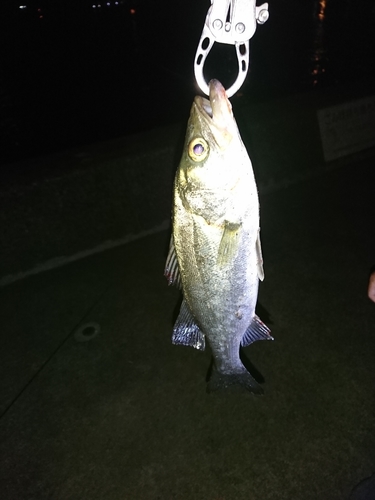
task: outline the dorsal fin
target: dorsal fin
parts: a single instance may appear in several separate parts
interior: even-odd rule
[[[181,305],[180,312],[173,329],[172,343],[181,345],[190,346],[200,350],[205,350],[205,336],[196,323],[196,321],[184,299]]]
[[[168,281],[168,285],[175,285],[181,288],[181,280],[177,257],[175,250],[173,234],[171,236],[169,250],[164,271],[164,275]]]

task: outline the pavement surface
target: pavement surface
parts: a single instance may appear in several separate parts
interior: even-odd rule
[[[210,362],[210,353],[171,345],[171,332],[180,299],[179,290],[167,286],[163,270],[170,235],[166,231],[17,282],[0,289],[0,313],[2,321],[0,360],[0,480],[2,500],[96,500],[171,499],[204,500],[347,500],[355,486],[375,472],[375,306],[366,296],[369,269],[375,263],[375,160],[365,160],[261,196],[262,243],[266,278],[259,288],[259,315],[271,327],[275,342],[257,342],[245,350],[263,383],[265,395],[259,398],[247,393],[206,394],[205,379]],[[101,327],[99,334],[89,326],[92,321]]]

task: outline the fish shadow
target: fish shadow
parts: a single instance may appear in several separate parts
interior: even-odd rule
[[[263,376],[247,356],[245,352],[241,346],[240,348],[240,357],[241,361],[247,370],[258,383],[261,384],[265,382],[265,380]]]
[[[266,383],[263,376],[255,366],[250,360],[245,353],[242,347],[240,347],[240,357],[241,361],[247,370],[256,381],[260,384]],[[211,355],[211,360],[206,376],[206,383],[210,380],[212,373],[215,368],[214,359]]]
[[[183,297],[182,293],[181,293],[177,302],[172,312],[172,325],[174,326],[179,315],[181,307],[183,301]]]
[[[258,316],[264,323],[269,324],[274,324],[272,320],[271,314],[269,312],[263,305],[258,302],[257,301],[256,310],[257,311],[255,311]]]

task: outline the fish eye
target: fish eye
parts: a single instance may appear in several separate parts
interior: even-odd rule
[[[204,160],[207,156],[209,151],[209,147],[207,142],[202,138],[194,138],[189,144],[188,148],[188,152],[189,156],[192,160],[196,162],[200,162]]]

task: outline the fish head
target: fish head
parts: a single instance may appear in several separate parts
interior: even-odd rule
[[[192,106],[186,134],[184,153],[181,162],[180,167],[184,172],[186,178],[197,188],[213,189],[223,186],[230,188],[232,184],[237,182],[240,167],[248,157],[247,153],[241,139],[232,110],[232,106],[221,83],[217,80],[211,80],[209,84],[209,100],[201,96],[196,96]]]

